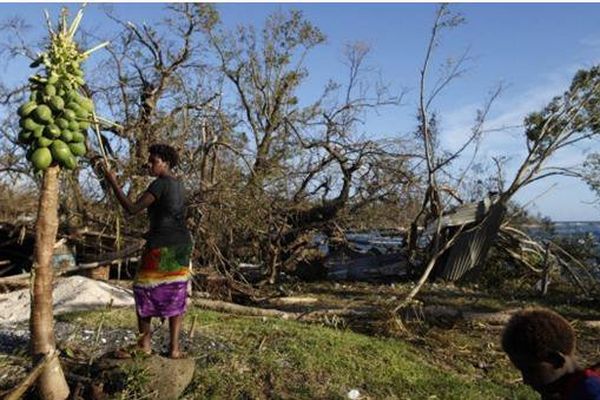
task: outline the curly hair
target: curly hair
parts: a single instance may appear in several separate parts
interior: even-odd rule
[[[505,352],[510,355],[526,355],[538,360],[544,360],[553,352],[559,352],[565,355],[572,354],[575,348],[575,334],[573,329],[567,320],[555,312],[547,309],[539,308],[530,308],[519,312],[512,316],[505,328],[502,337],[502,347]]]
[[[152,155],[158,156],[160,159],[168,163],[171,168],[173,168],[177,166],[179,162],[179,157],[176,149],[170,145],[164,144],[154,144],[149,147],[149,153]]]

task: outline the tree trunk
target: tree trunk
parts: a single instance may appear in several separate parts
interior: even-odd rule
[[[38,208],[38,215],[36,225],[33,271],[33,283],[30,324],[31,340],[31,354],[34,362],[55,350],[55,340],[53,328],[53,307],[52,288],[53,280],[52,259],[58,227],[58,190],[59,166],[52,166],[45,170]],[[44,368],[37,383],[41,399],[64,400],[69,396],[69,389],[59,360],[56,356]]]

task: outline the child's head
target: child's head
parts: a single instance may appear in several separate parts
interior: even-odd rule
[[[524,382],[543,395],[547,393],[549,389],[548,385],[566,374],[573,372],[576,368],[574,355],[575,347],[575,337],[574,330],[564,318],[555,312],[545,309],[536,308],[523,310],[515,314],[510,320],[505,328],[502,338],[502,348],[508,355],[513,364],[521,371]]]

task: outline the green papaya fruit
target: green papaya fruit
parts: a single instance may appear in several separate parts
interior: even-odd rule
[[[56,125],[61,129],[69,129],[69,120],[68,120],[64,118],[60,117],[55,120]]]
[[[47,106],[43,104],[38,106],[33,110],[32,114],[35,120],[40,123],[45,124],[52,122],[52,113],[51,109]]]
[[[75,143],[84,142],[85,140],[85,135],[79,131],[74,131],[72,137],[72,142],[77,142]]]
[[[53,158],[50,150],[45,147],[41,147],[43,148],[38,148],[32,153],[31,157],[31,161],[35,168],[39,170],[44,170],[48,168],[52,162]]]
[[[70,120],[75,120],[77,119],[77,115],[76,114],[73,110],[67,108],[63,111],[63,115],[65,119]]]
[[[84,156],[86,152],[86,148],[85,143],[81,142],[72,142],[74,143],[69,143],[69,147],[72,154],[76,156]]]
[[[42,136],[38,138],[37,137],[37,142],[38,148],[46,147],[50,146],[53,142],[53,140],[49,138]]]
[[[69,100],[65,106],[68,109],[70,109],[76,112],[81,109],[81,106],[74,100]]]
[[[29,118],[21,119],[20,122],[20,126],[26,130],[35,131],[40,125],[33,120],[34,119],[27,117]]]
[[[59,139],[55,139],[50,147],[52,158],[57,161],[63,163],[68,157],[72,155],[68,146],[65,142]]]
[[[88,98],[81,96],[80,97],[79,104],[82,108],[91,113],[94,109],[94,104],[92,100]]]
[[[66,98],[69,102],[72,101],[79,103],[81,97],[76,90],[69,90],[68,92],[67,90]]]
[[[48,78],[48,83],[52,85],[55,85],[58,81],[59,80],[59,76],[57,74],[53,73],[51,73]]]
[[[33,110],[37,107],[37,103],[34,101],[28,101],[28,102],[20,106],[17,112],[20,117],[24,118],[30,115]]]
[[[62,111],[64,108],[64,101],[60,96],[56,95],[51,97],[48,104],[55,111]]]
[[[78,121],[74,120],[70,120],[69,123],[68,129],[72,131],[75,131],[79,130],[79,125]]]
[[[60,137],[60,139],[66,143],[69,142],[71,142],[73,138],[73,133],[71,130],[67,129],[63,129],[61,132]]]
[[[79,107],[78,110],[75,110],[78,120],[87,120],[89,117],[89,112],[82,107]]]
[[[45,127],[44,131],[44,135],[50,138],[55,139],[61,136],[61,130],[57,125],[51,124]]]
[[[38,138],[42,136],[45,129],[45,126],[41,125],[38,125],[33,131],[33,136],[36,138]]]
[[[71,155],[66,158],[66,159],[62,161],[62,165],[66,168],[70,170],[72,170],[76,168],[78,163],[77,164],[77,159],[71,153]]]
[[[47,84],[44,88],[44,90],[43,91],[45,96],[51,97],[56,95],[56,88],[55,86],[51,84]]]

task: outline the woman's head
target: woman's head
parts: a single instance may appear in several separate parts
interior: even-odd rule
[[[166,174],[173,168],[178,165],[179,159],[177,152],[173,147],[165,144],[154,144],[150,146],[149,151],[148,165],[152,176],[160,176]]]

